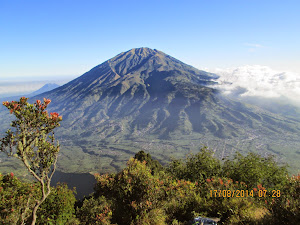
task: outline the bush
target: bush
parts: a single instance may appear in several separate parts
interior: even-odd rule
[[[151,173],[153,174],[158,173],[164,170],[163,166],[160,164],[158,160],[153,160],[151,155],[148,153],[143,152],[145,151],[139,151],[139,152],[135,154],[134,158],[140,161],[141,162],[145,161],[147,166],[151,169]]]
[[[35,200],[41,196],[39,184],[35,183],[22,182],[11,173],[11,174],[3,176],[0,173],[0,224],[26,224],[31,222],[32,211],[36,203]],[[56,187],[51,187],[51,193],[37,211],[37,224],[67,224],[75,221],[74,210],[75,197],[72,190],[69,190],[66,185],[59,185]]]
[[[205,183],[205,180],[214,176],[218,176],[221,171],[221,166],[220,161],[213,156],[213,152],[209,150],[205,147],[203,147],[198,154],[191,154],[187,157],[185,161],[177,160],[173,160],[170,164],[167,171],[178,179],[183,179],[195,182]]]
[[[146,166],[146,161],[142,162],[142,163],[135,159],[130,159],[125,169],[118,174],[104,175],[97,175],[96,177],[97,181],[96,192],[97,197],[102,195],[113,202],[113,222],[126,224],[130,224],[131,221],[135,221],[140,215],[145,214],[155,208],[160,204],[159,200],[163,197],[164,193],[161,187],[163,184],[156,175],[152,175],[150,168]]]
[[[76,200],[74,195],[74,191],[73,191],[69,189],[68,188],[66,184],[58,184],[55,188],[51,188],[51,192],[47,199],[43,203],[39,209],[37,213],[37,224],[66,224],[72,221],[74,221],[75,216],[75,212],[74,205]]]
[[[196,193],[195,183],[183,180],[177,180],[163,173],[153,173],[147,165],[146,161],[141,162],[135,159],[130,159],[126,168],[117,174],[96,175],[97,183],[95,197],[103,196],[111,202],[112,214],[111,222],[119,224],[170,224],[174,221],[183,222],[189,220],[193,217],[193,210],[202,204],[200,195]]]
[[[112,216],[111,204],[106,200],[104,196],[101,196],[97,198],[92,197],[83,201],[83,205],[79,208],[77,208],[77,216],[80,220],[80,224],[86,224],[86,225],[90,224],[109,225],[111,220]]]
[[[257,184],[261,184],[264,186],[276,189],[279,189],[286,184],[288,174],[286,166],[278,166],[275,161],[273,156],[266,158],[262,157],[257,154],[253,153],[249,153],[248,155],[244,156],[237,152],[233,160],[228,160],[224,162],[223,169],[223,176],[228,177],[236,181],[245,182],[250,188],[257,186]]]
[[[32,212],[35,203],[34,199],[37,197],[38,193],[34,184],[26,183],[27,182],[22,182],[11,173],[11,174],[3,176],[0,173],[0,224],[21,224],[28,220]]]
[[[269,224],[275,224],[273,225],[280,224],[295,224],[299,223],[300,219],[300,173],[299,175],[291,177],[292,178],[287,178],[288,182],[281,190],[281,196],[278,198],[274,198],[273,201],[270,201],[269,206],[268,204],[271,215],[268,219]]]

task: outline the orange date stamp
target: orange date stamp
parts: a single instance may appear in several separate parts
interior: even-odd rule
[[[259,190],[255,192],[253,191],[255,190],[227,190],[223,189],[225,190],[210,190],[210,197],[220,197],[229,198],[234,197],[241,198],[254,197],[256,196],[260,198],[270,197],[274,198],[278,198],[282,195],[281,194],[280,190],[273,190],[269,191],[265,190]]]

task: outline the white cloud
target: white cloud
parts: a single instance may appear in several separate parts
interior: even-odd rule
[[[269,67],[257,65],[251,66],[244,66],[236,68],[218,69],[211,71],[219,75],[218,84],[219,82],[218,88],[222,90],[226,94],[237,95],[241,97],[245,97],[249,96],[253,97],[276,98],[283,97],[287,98],[295,103],[300,104],[300,75],[296,73],[288,72],[281,72],[273,70]]]

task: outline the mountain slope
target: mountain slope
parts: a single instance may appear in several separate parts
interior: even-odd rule
[[[299,145],[300,121],[290,119],[273,114],[256,107],[232,100],[220,95],[218,91],[207,86],[215,83],[216,75],[195,69],[160,51],[147,48],[137,48],[120,54],[96,67],[74,80],[54,90],[34,97],[38,99],[45,97],[52,100],[50,111],[57,111],[63,116],[62,127],[56,131],[60,138],[63,149],[59,166],[66,171],[77,172],[119,170],[133,153],[143,149],[148,151],[162,162],[166,162],[170,156],[182,157],[190,151],[197,151],[204,144],[210,146],[221,158],[230,155],[235,151],[256,151],[266,154],[272,153],[278,155],[285,162],[289,157],[297,161]],[[297,163],[292,162],[293,166]]]

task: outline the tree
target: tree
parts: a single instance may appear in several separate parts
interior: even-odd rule
[[[146,161],[146,165],[151,169],[151,173],[153,174],[158,173],[158,172],[163,170],[163,166],[160,164],[158,160],[156,160],[152,159],[152,156],[148,153],[143,152],[145,151],[139,151],[139,152],[135,154],[134,158],[140,161],[141,162]]]
[[[16,225],[25,224],[30,224],[31,220],[32,210],[34,208],[36,199],[41,197],[40,186],[35,183],[23,181],[19,179],[12,173],[5,175],[0,174],[0,224],[12,224]],[[51,187],[51,192],[44,202],[42,203],[37,212],[37,219],[36,224],[70,224],[74,225],[79,223],[74,214],[75,210],[74,205],[76,200],[74,195],[74,191],[68,188],[66,184],[59,184],[55,187]]]
[[[51,100],[44,98],[43,104],[39,99],[33,105],[27,102],[28,98],[22,97],[21,96],[20,101],[3,102],[4,106],[9,109],[11,114],[14,114],[17,119],[13,121],[11,125],[14,129],[14,131],[8,130],[5,137],[1,139],[0,151],[5,152],[8,156],[12,156],[16,157],[22,161],[29,172],[40,184],[41,192],[42,193],[41,198],[37,199],[32,212],[32,224],[36,224],[37,211],[40,206],[45,200],[51,192],[50,185],[51,180],[56,168],[57,157],[59,150],[59,142],[55,143],[54,133],[53,130],[61,125],[59,123],[63,118],[57,114],[59,113],[54,112],[49,115],[46,109]]]
[[[221,169],[221,165],[219,160],[213,156],[213,152],[206,147],[202,147],[197,154],[192,154],[188,155],[185,161],[179,160],[172,160],[168,168],[168,172],[169,172],[178,179],[183,179],[188,180],[194,182],[196,181],[201,183],[205,183],[206,179],[215,176],[219,176]]]
[[[39,208],[37,214],[37,224],[73,224],[71,225],[79,224],[79,221],[75,217],[75,209],[74,205],[76,201],[74,194],[75,190],[69,189],[67,185],[58,183],[55,187],[51,187],[51,193]]]
[[[22,182],[17,178],[15,177],[13,173],[5,175],[0,174],[0,224],[26,224],[31,214],[31,209],[33,208],[35,203],[34,200],[39,193],[37,193],[35,184],[31,184],[27,182]]]
[[[232,160],[225,160],[223,167],[223,175],[232,179],[235,181],[241,181],[246,183],[249,187],[253,187],[258,184],[262,184],[264,186],[272,188],[276,188],[280,189],[285,184],[287,180],[286,178],[288,174],[286,166],[279,166],[276,162],[273,156],[268,156],[270,157],[265,158],[255,153],[251,152],[244,156],[237,152]]]

